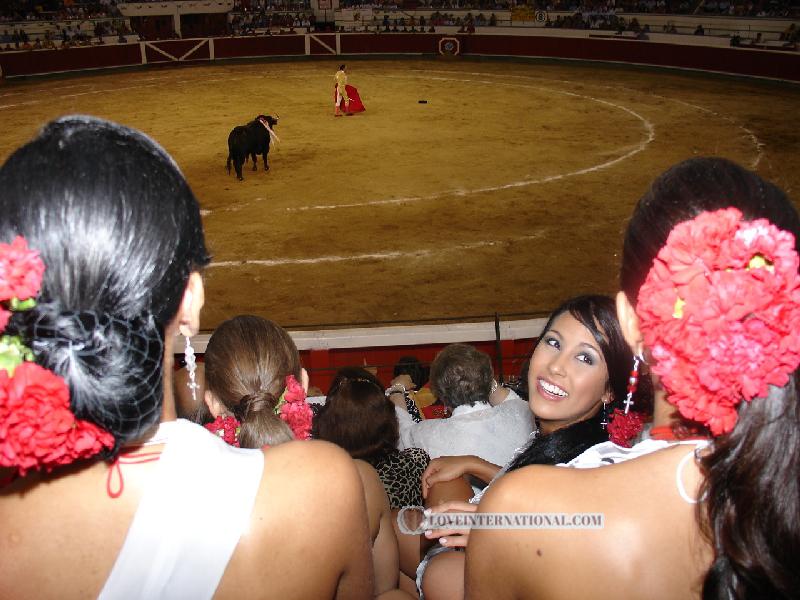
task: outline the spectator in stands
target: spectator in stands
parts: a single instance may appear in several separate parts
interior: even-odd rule
[[[373,533],[373,556],[376,578],[375,596],[397,589],[400,581],[398,540],[394,530],[394,520],[390,509],[421,505],[420,476],[430,460],[425,450],[409,448],[400,452],[396,449],[398,426],[393,404],[386,398],[383,387],[375,376],[364,369],[353,367],[339,370],[332,383],[324,405],[314,421],[314,438],[338,444],[355,459],[363,478],[370,518],[370,528]]]
[[[319,442],[291,442],[267,451],[233,449],[201,427],[176,418],[172,388],[173,342],[179,331],[188,336],[197,333],[204,292],[199,269],[208,262],[198,203],[172,157],[141,133],[97,119],[72,116],[48,124],[37,138],[13,153],[0,168],[0,240],[15,247],[0,250],[27,278],[17,294],[36,297],[36,306],[14,314],[4,331],[30,347],[35,361],[16,365],[12,380],[26,410],[9,410],[8,398],[1,403],[0,426],[2,432],[0,515],[6,537],[16,540],[13,552],[4,552],[3,568],[15,576],[0,578],[0,597],[128,597],[134,589],[144,597],[201,598],[239,598],[243,589],[267,590],[272,597],[367,597],[374,591],[362,482],[350,458],[337,447]],[[308,549],[313,545],[316,562],[309,577]]]
[[[705,31],[702,25],[703,24],[698,24],[695,30],[694,31],[694,35],[699,36],[705,35]]]
[[[468,475],[487,483],[529,464],[555,464],[570,461],[592,446],[609,440],[608,422],[620,427],[626,416],[614,411],[621,407],[627,391],[629,370],[633,355],[625,342],[612,299],[604,296],[582,296],[567,301],[553,312],[543,330],[526,368],[523,390],[529,397],[529,409],[536,417],[538,428],[531,441],[504,466],[473,456],[450,456],[434,459],[423,476],[423,492],[427,499],[436,494],[436,487]],[[418,580],[427,599],[463,597],[464,554],[460,553],[444,553],[438,548],[430,552],[430,563],[425,562],[418,572]],[[482,491],[465,504],[469,496],[433,508],[433,512],[460,511],[475,511]],[[447,536],[444,548],[465,547],[468,537],[435,530],[431,537]],[[643,395],[647,394],[648,386],[642,386]],[[629,438],[615,441],[628,444]]]
[[[227,320],[217,327],[209,340],[204,357],[205,375],[204,401],[196,420],[201,424],[217,421],[219,429],[227,419],[230,428],[238,431],[236,442],[244,448],[260,448],[266,445],[272,446],[294,439],[297,435],[278,414],[278,406],[293,378],[295,383],[302,381],[306,374],[301,369],[299,354],[293,341],[286,331],[273,322],[256,316],[243,315]],[[310,430],[299,435],[306,438]],[[310,424],[310,408],[307,416]]]
[[[389,387],[400,385],[413,406],[419,413],[424,413],[426,408],[434,404],[437,400],[427,384],[429,379],[428,370],[415,356],[402,356],[393,368],[393,378]],[[413,409],[409,408],[409,414],[413,413]]]
[[[425,449],[432,458],[445,455],[475,455],[495,464],[505,464],[511,457],[515,449],[523,445],[533,429],[532,417],[527,404],[510,390],[508,399],[494,408],[488,403],[494,383],[490,357],[467,344],[451,344],[438,354],[431,366],[431,387],[434,395],[442,400],[450,416],[446,418],[415,423],[407,412],[402,391],[397,388],[390,388],[390,399],[395,402],[400,428],[399,448],[416,447]]]
[[[796,548],[800,542],[797,509],[800,504],[800,399],[798,395],[800,350],[795,323],[800,321],[798,258],[800,216],[783,192],[754,173],[723,159],[699,158],[683,162],[657,178],[636,207],[625,236],[617,307],[626,340],[634,352],[646,356],[657,376],[656,409],[671,408],[672,440],[669,448],[591,472],[535,466],[507,475],[488,491],[481,504],[481,512],[602,512],[604,528],[591,532],[535,531],[474,532],[470,537],[466,584],[472,596],[573,598],[593,596],[597,590],[613,590],[613,597],[634,597],[646,589],[668,598],[795,598],[800,585]],[[714,440],[681,440],[680,429],[686,424],[708,428]],[[708,309],[712,307],[717,321],[709,328]],[[519,552],[519,548],[537,548],[536,554]],[[684,269],[689,265],[702,265],[699,270]]]
[[[205,404],[209,410],[199,422],[209,422],[206,427],[243,448],[271,447],[311,433],[311,409],[307,405],[294,408],[307,410],[307,421],[296,422],[281,414],[279,409],[292,385],[302,379],[307,388],[307,377],[300,365],[299,353],[289,334],[275,323],[257,316],[239,316],[223,322],[212,334],[205,352],[206,380]],[[393,526],[389,499],[376,470],[366,462],[357,461],[357,466],[364,487],[375,572],[375,597],[397,589],[399,578],[398,546]],[[346,428],[366,408],[362,405],[355,410],[333,417],[334,427]],[[320,415],[332,415],[339,404],[330,393]],[[387,458],[356,453],[346,444],[339,444],[355,458]],[[391,417],[396,420],[391,403],[381,394],[381,399],[390,411]],[[414,474],[414,480],[419,488],[419,476],[426,463]],[[335,436],[317,436],[327,441],[338,442]],[[384,431],[378,428],[380,442]],[[366,423],[371,426],[375,423],[369,418]]]
[[[386,397],[383,387],[376,377],[363,369],[354,367],[340,370],[332,383],[325,403],[314,423],[314,437],[335,443],[343,448],[354,458],[365,460],[377,470],[389,496],[392,509],[423,504],[420,477],[430,461],[428,454],[420,448],[407,448],[401,451],[396,450],[399,437],[398,420],[392,403]]]

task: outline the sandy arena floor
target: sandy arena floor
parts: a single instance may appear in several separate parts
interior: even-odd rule
[[[261,62],[121,72],[7,83],[0,90],[0,161],[54,116],[78,112],[97,115],[142,129],[164,145],[184,170],[203,207],[207,239],[215,261],[206,273],[207,295],[204,329],[238,313],[262,314],[288,326],[516,313],[542,314],[568,296],[585,292],[614,292],[622,230],[635,202],[653,178],[673,163],[695,155],[721,155],[747,165],[800,199],[800,87],[703,75],[594,65],[424,60],[360,60],[349,63],[350,83],[359,88],[368,112],[349,118],[332,118],[331,85],[336,62]],[[246,170],[244,183],[225,173],[227,132],[261,113],[278,114],[280,145],[270,153],[270,172]]]

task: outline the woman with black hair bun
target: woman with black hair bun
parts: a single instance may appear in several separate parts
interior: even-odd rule
[[[642,418],[639,413],[624,414],[620,409],[628,391],[628,370],[633,356],[625,341],[616,316],[614,302],[610,297],[589,295],[567,300],[551,314],[543,329],[525,369],[522,393],[527,393],[529,406],[537,424],[531,440],[503,467],[475,456],[448,456],[434,459],[422,477],[425,498],[440,497],[453,489],[452,481],[468,475],[492,484],[507,473],[531,464],[553,465],[570,461],[588,449],[609,440],[609,432],[625,432],[625,439],[613,438],[626,445],[637,432],[621,426],[622,422],[633,418],[641,426]],[[463,597],[464,554],[443,551],[447,549],[468,547],[469,532],[456,529],[434,529],[425,533],[428,538],[439,539],[440,546],[430,551],[418,570],[418,584],[426,599]],[[485,489],[472,497],[469,504],[456,500],[429,503],[432,513],[475,511]],[[643,385],[635,397],[638,410],[647,412],[647,388]],[[443,492],[439,490],[443,483],[449,488]]]
[[[114,599],[239,598],[371,598],[373,587],[365,506],[359,476],[346,453],[326,442],[289,442],[265,451],[233,448],[198,425],[176,418],[171,379],[176,335],[196,335],[205,294],[199,270],[208,263],[198,203],[178,167],[160,146],[140,132],[92,117],[72,116],[53,121],[32,141],[15,151],[0,168],[0,326],[5,334],[0,342],[0,545],[0,598]]]
[[[654,422],[670,447],[620,464],[589,470],[529,466],[507,475],[486,492],[480,512],[553,513],[573,515],[572,528],[473,532],[467,554],[465,583],[468,598],[702,598],[707,599],[796,598],[800,587],[800,525],[800,406],[797,383],[800,354],[800,256],[800,216],[783,192],[754,173],[722,158],[697,158],[680,163],[657,178],[636,207],[625,236],[617,310],[625,337],[633,352],[650,365],[655,387]]]

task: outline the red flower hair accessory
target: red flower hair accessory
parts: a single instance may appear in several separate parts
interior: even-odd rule
[[[114,437],[90,422],[77,419],[70,409],[68,388],[63,379],[52,372],[32,362],[24,362],[15,369],[12,377],[6,370],[0,371],[0,465],[17,467],[20,475],[24,476],[28,470],[45,468],[48,472],[56,466],[69,464],[78,459],[93,457],[105,448],[114,447]]]
[[[8,303],[11,310],[23,310],[35,306],[33,299],[39,292],[44,271],[44,265],[37,252],[28,248],[26,240],[18,235],[11,244],[0,243],[0,302]],[[11,315],[10,311],[4,306],[0,306],[0,329],[4,330]],[[21,299],[32,299],[26,303]]]
[[[313,414],[310,406],[306,401],[306,393],[301,385],[291,373],[285,379],[286,387],[274,409],[275,414],[288,424],[297,440],[306,440],[311,438],[312,418]]]
[[[763,218],[746,223],[737,209],[730,208],[703,214],[674,228],[657,257],[640,291],[636,310],[640,320],[645,343],[651,350],[655,363],[651,368],[661,379],[671,401],[685,418],[705,424],[715,436],[731,431],[737,420],[736,408],[739,402],[766,395],[769,385],[784,386],[800,362],[800,295],[799,260],[793,234],[778,229]]]
[[[203,425],[207,430],[217,435],[230,445],[236,447],[241,447],[238,438],[241,426],[239,421],[233,416],[218,416],[213,422]]]
[[[31,469],[52,470],[55,466],[69,464],[78,459],[93,457],[105,448],[114,448],[115,441],[112,435],[90,422],[77,419],[70,409],[69,389],[62,378],[33,362],[34,356],[18,336],[3,335],[0,339],[0,466],[17,468],[22,477]],[[28,248],[26,240],[19,236],[10,244],[0,244],[0,328],[5,329],[12,312],[28,310],[36,305],[34,298],[38,295],[44,271],[44,265],[37,252]]]
[[[622,447],[631,447],[631,441],[643,431],[644,419],[641,413],[632,410],[627,413],[623,410],[617,408],[613,411],[610,422],[607,427],[610,441]]]

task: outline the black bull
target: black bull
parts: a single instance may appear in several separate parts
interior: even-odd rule
[[[242,168],[248,157],[252,157],[253,165],[253,171],[257,171],[257,154],[263,155],[264,171],[269,171],[268,156],[271,138],[266,125],[273,129],[279,120],[275,117],[264,115],[259,115],[254,120],[243,126],[237,126],[230,133],[228,139],[229,152],[226,165],[227,171],[230,175],[232,161],[239,180],[243,180]]]

